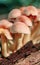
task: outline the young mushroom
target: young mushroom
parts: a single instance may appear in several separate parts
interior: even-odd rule
[[[17,50],[21,48],[23,45],[22,41],[24,36],[24,34],[29,35],[30,34],[30,30],[28,26],[25,25],[25,23],[18,21],[17,23],[16,21],[10,29],[10,30],[14,35],[15,33],[15,41],[18,41],[15,43],[19,46],[17,46]]]
[[[21,16],[21,10],[19,9],[14,9],[9,13],[8,18],[8,20],[13,23],[14,23],[14,21],[17,17]]]
[[[4,19],[5,20],[1,20],[0,23],[0,34],[1,38],[2,42],[1,40],[2,44],[1,42],[2,48],[2,55],[5,57],[9,56],[10,54],[8,50],[8,40],[13,40],[13,39],[10,33],[9,28],[10,26],[11,28],[12,24],[6,20]]]
[[[31,32],[32,25],[32,21],[27,17],[23,15],[19,16],[15,21],[16,22],[20,21],[21,22],[25,24],[25,25],[29,27],[29,28]],[[31,34],[25,35],[27,34],[24,34],[23,43],[24,44],[31,40]]]

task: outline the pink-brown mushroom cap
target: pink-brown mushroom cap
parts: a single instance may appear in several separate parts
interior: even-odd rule
[[[28,16],[30,15],[37,16],[38,14],[37,8],[33,6],[27,6],[25,10],[24,9],[24,13]]]
[[[27,17],[23,15],[22,15],[16,19],[16,23],[17,22],[19,21],[24,23],[28,26],[32,27],[32,21]]]
[[[14,33],[18,33],[29,34],[31,33],[29,27],[27,26],[23,23],[19,21],[20,22],[15,22],[11,28],[10,29],[11,32]]]
[[[5,19],[4,19],[0,21],[0,26],[5,26],[7,28],[11,27],[13,24],[7,20]]]

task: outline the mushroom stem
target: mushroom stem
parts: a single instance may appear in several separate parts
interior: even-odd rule
[[[33,43],[34,45],[39,43],[40,41],[40,35],[36,36],[33,40]]]
[[[5,57],[9,56],[8,49],[7,40],[5,36],[3,35],[5,34],[1,34],[2,46],[2,55]]]
[[[40,28],[40,21],[38,26],[32,35],[31,39],[33,40],[37,34]]]
[[[24,34],[23,43],[24,45],[29,41],[31,40],[31,34]]]
[[[25,34],[21,34],[21,37],[19,38],[18,39],[17,43],[18,41],[18,45],[17,50],[21,48],[23,46],[23,42],[22,42],[24,35]]]
[[[10,41],[8,42],[13,43],[9,45],[9,52],[12,51],[10,52],[15,52],[17,49],[17,40],[12,40],[14,41]]]

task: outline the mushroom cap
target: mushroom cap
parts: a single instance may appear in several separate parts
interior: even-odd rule
[[[15,22],[11,28],[10,29],[11,32],[14,33],[19,33],[30,34],[31,32],[28,26],[27,26],[23,23],[19,21],[20,22]]]
[[[27,6],[25,10],[24,9],[24,14],[28,15],[26,16],[32,15],[33,16],[37,16],[38,15],[38,11],[36,7],[32,6]]]
[[[19,21],[24,23],[28,26],[32,26],[32,21],[27,17],[23,15],[22,15],[16,19],[16,23],[17,22]]]
[[[0,21],[0,26],[3,26],[7,28],[11,27],[13,24],[7,20],[5,19],[4,19]]]
[[[13,9],[10,13],[9,12],[8,19],[13,18],[19,17],[21,14],[21,13],[20,9]]]

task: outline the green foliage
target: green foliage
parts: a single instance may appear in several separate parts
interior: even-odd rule
[[[40,8],[40,0],[0,0],[0,14],[4,13],[8,13],[11,9],[15,8],[19,7],[18,8],[22,6],[25,6],[32,5],[37,7]]]

